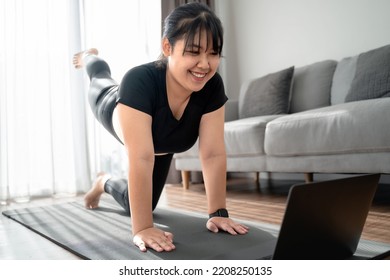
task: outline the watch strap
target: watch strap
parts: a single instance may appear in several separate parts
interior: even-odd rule
[[[213,213],[209,214],[209,218],[216,217],[224,217],[228,218],[229,216],[227,209],[223,208],[222,208],[220,209],[219,209]]]

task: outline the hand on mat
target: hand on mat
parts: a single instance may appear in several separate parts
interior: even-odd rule
[[[244,225],[235,223],[232,219],[228,218],[220,217],[211,217],[207,222],[206,226],[210,231],[216,233],[220,231],[218,230],[222,230],[229,233],[233,235],[242,234],[246,234],[250,228]]]
[[[136,246],[143,252],[147,251],[147,248],[151,248],[158,252],[167,251],[171,251],[175,249],[175,245],[173,243],[173,234],[169,232],[166,232],[156,228],[148,228],[139,232],[133,237],[133,241]]]

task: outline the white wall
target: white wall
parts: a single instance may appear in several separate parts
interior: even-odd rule
[[[240,86],[243,81],[269,73],[278,71],[293,65],[297,67],[325,59],[339,59],[388,44],[390,44],[390,0],[239,0],[216,0],[217,13],[223,22],[225,33],[224,58],[221,64],[221,73],[224,79],[227,95],[232,99],[237,99]]]

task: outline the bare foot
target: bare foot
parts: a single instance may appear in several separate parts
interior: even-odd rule
[[[86,208],[93,209],[98,207],[101,195],[104,193],[104,184],[105,184],[107,180],[111,178],[111,176],[105,173],[101,172],[102,173],[99,173],[93,184],[92,188],[88,191],[84,198],[85,206]]]
[[[98,55],[98,50],[95,48],[90,48],[90,49],[80,52],[76,53],[73,57],[73,64],[77,70],[83,67],[84,65],[83,59],[87,56],[90,55]]]

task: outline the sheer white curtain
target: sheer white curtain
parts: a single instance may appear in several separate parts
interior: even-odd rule
[[[106,60],[110,66],[113,78],[119,83],[126,72],[131,68],[137,65],[157,59],[161,51],[161,0],[84,0],[83,3],[83,46],[85,48],[96,47],[99,51],[99,56]],[[127,162],[125,153],[122,145],[112,136],[103,129],[95,120],[92,113],[88,112],[89,144],[92,173],[95,174],[100,171],[108,172],[115,176],[127,177]]]
[[[74,142],[77,138],[75,129],[81,116],[75,118],[71,115],[79,113],[72,110],[72,94],[71,87],[72,81],[70,65],[70,48],[73,43],[74,26],[71,24],[74,1],[61,0],[57,1],[41,0],[34,1],[20,0],[11,1],[1,0],[0,17],[1,24],[0,47],[1,51],[0,56],[1,63],[0,74],[0,133],[1,137],[0,146],[1,161],[0,172],[0,193],[2,202],[10,199],[21,200],[27,200],[31,196],[71,193],[79,191],[81,183],[85,181],[82,174],[78,174],[76,157],[77,149]]]
[[[157,58],[160,46],[160,5],[158,0],[102,0],[98,1],[88,0],[12,0],[0,0],[0,202],[4,203],[11,200],[27,200],[33,196],[72,194],[87,190],[96,171],[121,167],[122,150],[112,139],[106,140],[106,132],[102,131],[94,122],[86,100],[87,81],[85,75],[73,69],[71,59],[73,53],[87,47],[93,46],[99,48],[103,57],[110,63],[115,78],[119,81],[126,70],[133,66]],[[149,48],[149,43],[153,43],[153,48]]]

